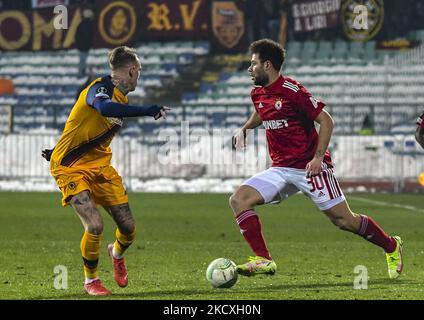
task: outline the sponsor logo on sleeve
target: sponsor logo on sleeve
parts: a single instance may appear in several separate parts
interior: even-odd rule
[[[96,91],[98,93],[102,93],[107,94],[108,90],[107,91],[106,87],[102,86],[103,87],[99,87]]]
[[[95,97],[100,97],[109,98],[108,93],[107,95],[108,91],[104,86],[100,87],[96,90],[96,93]]]
[[[310,98],[309,98],[311,102],[315,109],[316,108],[318,107],[318,100],[311,96]]]

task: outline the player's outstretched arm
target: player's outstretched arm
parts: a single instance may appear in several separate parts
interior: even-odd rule
[[[255,110],[250,117],[241,129],[239,129],[237,133],[232,137],[232,143],[233,149],[245,148],[246,146],[246,142],[247,130],[256,128],[257,127],[262,124],[262,121],[259,115]]]
[[[423,149],[424,147],[424,128],[419,127],[416,129],[415,136],[416,140],[420,145]]]
[[[170,107],[153,105],[151,106],[133,106],[114,102],[109,99],[95,99],[93,105],[94,108],[101,114],[106,117],[120,117],[118,118],[127,117],[152,116],[156,120],[162,117],[166,118],[166,113],[172,109],[168,108]]]

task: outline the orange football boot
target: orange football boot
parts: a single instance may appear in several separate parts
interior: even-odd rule
[[[92,282],[87,284],[84,284],[84,289],[87,294],[95,296],[105,296],[110,295],[113,293],[111,291],[104,287],[100,279],[97,279]]]

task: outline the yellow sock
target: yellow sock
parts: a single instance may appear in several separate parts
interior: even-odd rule
[[[102,235],[97,235],[91,234],[85,231],[81,241],[80,245],[82,256],[84,263],[84,271],[86,279],[94,279],[98,277],[98,273],[97,270],[98,260],[100,252],[100,246]]]
[[[114,256],[117,258],[121,257],[125,251],[134,241],[136,233],[135,229],[131,234],[127,235],[124,234],[120,232],[119,228],[117,228],[115,233],[116,237],[116,241],[114,243]]]

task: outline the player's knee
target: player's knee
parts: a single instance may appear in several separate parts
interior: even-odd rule
[[[247,196],[237,192],[233,194],[232,194],[229,199],[229,203],[231,207],[235,213],[239,213],[241,211],[246,210],[251,208],[255,205],[254,201]]]
[[[134,221],[127,221],[118,227],[121,233],[127,235],[133,234],[135,231],[135,225]]]
[[[91,222],[87,224],[87,231],[92,234],[97,235],[99,235],[103,233],[103,222],[101,221],[91,221]]]
[[[235,197],[233,193],[229,198],[229,204],[231,208],[233,208],[235,204]]]
[[[235,212],[238,211],[241,204],[242,203],[241,198],[240,196],[235,193],[230,196],[229,201],[230,206]]]

